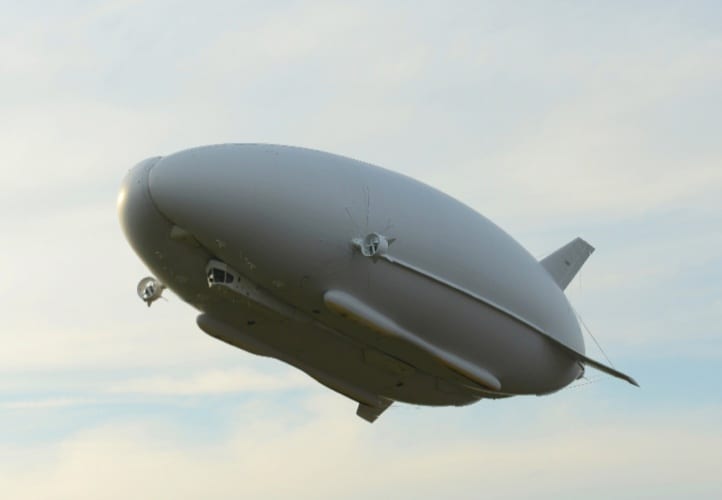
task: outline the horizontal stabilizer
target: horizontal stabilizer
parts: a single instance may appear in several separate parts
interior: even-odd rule
[[[602,363],[586,356],[569,347],[555,339],[550,337],[546,337],[565,351],[582,364],[590,366],[598,370],[625,381],[635,386],[639,387],[639,385],[635,379],[628,375]]]
[[[601,363],[590,358],[585,357],[583,362],[592,367],[615,377],[624,380],[637,387],[639,387],[638,382],[634,378],[615,369],[605,365]]]
[[[560,288],[564,290],[568,285],[588,258],[594,251],[594,247],[579,237],[557,250],[540,261],[541,264],[551,276]]]

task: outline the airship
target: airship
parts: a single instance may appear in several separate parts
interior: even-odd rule
[[[153,274],[138,283],[137,293],[149,306],[168,288],[199,311],[197,326],[210,336],[254,354],[277,359],[300,369],[318,382],[358,403],[356,415],[372,423],[394,402],[433,406],[466,405],[480,400],[555,393],[583,376],[588,366],[636,385],[634,378],[587,356],[579,321],[563,290],[595,249],[579,237],[539,261],[492,221],[437,189],[390,170],[342,156],[305,148],[264,144],[221,144],[194,148],[140,162],[125,176],[117,199],[121,227],[132,248]]]

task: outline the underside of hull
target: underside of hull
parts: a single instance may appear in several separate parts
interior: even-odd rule
[[[479,390],[473,390],[456,381],[441,378],[423,371],[401,359],[359,342],[312,318],[306,322],[291,321],[252,305],[217,303],[197,318],[198,325],[206,333],[229,344],[255,354],[281,360],[303,371],[324,385],[360,403],[376,407],[380,406],[387,400],[432,406],[467,405],[486,396]],[[449,371],[439,363],[438,371]]]

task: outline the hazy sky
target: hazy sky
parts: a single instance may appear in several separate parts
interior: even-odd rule
[[[5,2],[0,17],[0,268],[2,300],[0,366],[0,488],[3,498],[479,498],[721,498],[722,486],[722,7],[719,2],[229,2],[112,1]],[[484,402],[464,408],[433,408],[396,404],[372,426],[355,416],[355,404],[279,362],[257,358],[207,336],[195,326],[195,311],[172,294],[148,310],[135,295],[136,282],[148,273],[121,235],[115,211],[116,192],[126,171],[143,158],[217,142],[270,142],[305,146],[343,154],[394,169],[438,187],[494,220],[538,257],[581,235],[598,249],[567,293],[616,366],[638,378],[640,389],[588,370],[592,382],[551,396]],[[588,339],[589,355],[603,359]]]

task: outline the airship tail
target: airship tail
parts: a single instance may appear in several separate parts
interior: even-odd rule
[[[540,261],[541,264],[563,291],[566,288],[594,250],[592,246],[581,238],[577,238],[560,248]]]

